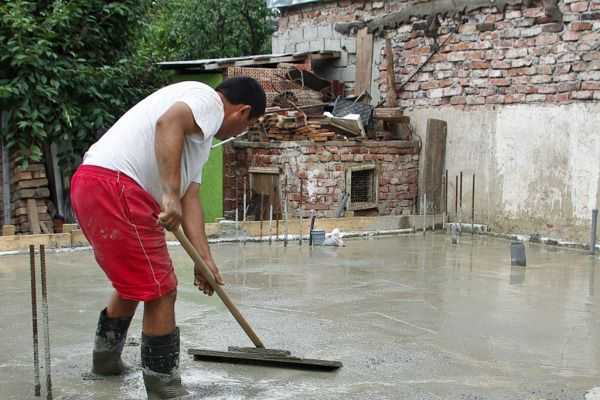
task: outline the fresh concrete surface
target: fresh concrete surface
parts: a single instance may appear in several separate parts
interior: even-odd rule
[[[189,347],[223,350],[229,345],[250,345],[248,340],[218,299],[201,296],[192,285],[191,263],[181,248],[171,248],[180,280],[177,318],[182,331],[183,352],[182,357],[183,380],[199,399],[426,399],[496,400],[583,399],[586,392],[600,385],[600,275],[598,260],[581,252],[528,245],[528,268],[510,269],[509,241],[464,235],[458,247],[451,244],[449,236],[431,233],[369,240],[348,240],[346,248],[315,248],[261,244],[224,244],[211,247],[233,297],[268,347],[288,349],[298,356],[341,360],[345,365],[337,374],[194,362],[184,352]],[[96,380],[87,377],[91,361],[91,348],[97,315],[111,292],[90,251],[48,254],[54,393],[56,399],[145,399],[139,368],[125,377]],[[4,400],[32,399],[32,351],[28,256],[0,256],[0,316],[0,398]],[[125,348],[125,357],[131,364],[139,365],[139,345]],[[141,316],[135,318],[129,335],[139,342]]]

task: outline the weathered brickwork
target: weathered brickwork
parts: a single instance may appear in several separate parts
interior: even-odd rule
[[[332,217],[341,201],[345,186],[346,169],[352,166],[373,164],[377,168],[378,182],[378,195],[377,214],[382,215],[398,215],[412,212],[414,205],[414,199],[417,195],[418,157],[418,143],[405,141],[379,142],[372,141],[359,144],[336,142],[317,144],[311,142],[259,143],[240,142],[225,149],[225,215],[230,218],[235,216],[236,203],[240,208],[244,181],[248,182],[248,168],[253,167],[279,167],[281,172],[279,176],[280,187],[284,187],[287,175],[287,188],[290,214],[296,215],[299,208],[306,213],[312,210],[316,210],[317,216]]]
[[[502,10],[495,8],[480,8],[464,15],[438,15],[436,37],[428,37],[425,33],[432,20],[424,17],[414,18],[410,22],[387,32],[394,46],[397,89],[401,106],[410,108],[448,105],[459,107],[505,104],[548,103],[563,103],[600,100],[600,0],[587,1],[561,0],[557,4],[561,14],[559,21],[550,17],[542,1],[530,1],[508,6]],[[298,43],[322,42],[322,48],[343,49],[345,64],[340,64],[335,76],[351,83],[356,55],[354,36],[341,34],[335,30],[336,24],[370,20],[429,1],[390,1],[326,1],[299,7],[283,9],[274,41],[284,48],[294,45],[297,50]],[[376,41],[374,60],[374,92],[385,93],[387,89],[383,47],[381,36]],[[442,46],[426,63],[436,45]],[[350,68],[342,73],[346,64]],[[420,71],[412,76],[422,64]]]

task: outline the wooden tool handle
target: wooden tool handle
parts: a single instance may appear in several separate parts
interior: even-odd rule
[[[204,261],[188,239],[184,233],[181,227],[173,232],[176,237],[188,254],[193,260],[203,276],[208,282],[223,302],[233,316],[257,348],[264,348],[263,344],[252,328],[224,290],[222,286],[217,284],[212,273]]]

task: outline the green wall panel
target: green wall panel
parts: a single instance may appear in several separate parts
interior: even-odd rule
[[[200,193],[200,198],[203,206],[205,222],[215,222],[216,219],[223,217],[223,148],[219,147],[211,151],[208,161],[204,164],[202,182]],[[199,81],[215,87],[222,82],[223,78],[221,73],[204,73],[202,74],[195,74],[175,75],[173,80],[174,82],[189,81]],[[212,144],[216,144],[220,140],[214,139]]]

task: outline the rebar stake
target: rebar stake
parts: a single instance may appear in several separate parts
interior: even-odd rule
[[[39,357],[38,330],[37,303],[37,295],[36,290],[37,286],[36,282],[35,259],[35,245],[29,245],[30,259],[31,292],[32,318],[32,326],[33,348],[34,370],[34,390],[36,398],[41,396],[40,372]]]
[[[47,293],[46,265],[45,254],[45,246],[41,244],[39,249],[40,253],[41,274],[42,296],[42,312],[44,329],[45,349],[45,361],[46,383],[46,388],[47,400],[52,400],[52,391],[51,368],[50,338]]]

